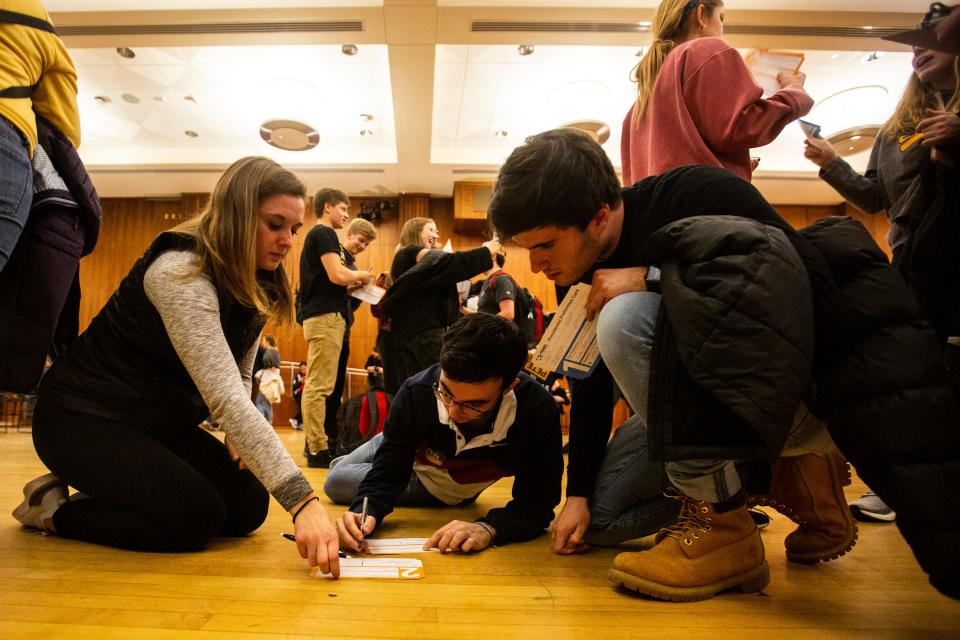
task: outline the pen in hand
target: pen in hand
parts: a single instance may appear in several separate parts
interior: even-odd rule
[[[282,536],[288,540],[296,542],[296,535],[288,533],[283,533]],[[349,558],[352,556],[347,555],[344,551],[340,550],[339,549],[338,554],[340,558]]]

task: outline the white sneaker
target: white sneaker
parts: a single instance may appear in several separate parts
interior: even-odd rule
[[[33,528],[48,530],[44,520],[52,517],[56,511],[68,498],[68,491],[66,483],[55,475],[51,473],[39,477],[27,483],[23,489],[24,501],[12,511],[12,516],[25,526]]]
[[[849,504],[849,508],[856,519],[866,522],[890,522],[894,521],[896,517],[896,513],[886,505],[884,501],[875,493],[871,489],[858,499]]]

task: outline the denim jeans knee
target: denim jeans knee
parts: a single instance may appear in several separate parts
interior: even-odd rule
[[[646,420],[650,365],[650,359],[655,333],[656,321],[661,299],[659,294],[647,292],[631,292],[616,297],[607,302],[599,314],[597,329],[598,344],[604,361],[634,412]]]

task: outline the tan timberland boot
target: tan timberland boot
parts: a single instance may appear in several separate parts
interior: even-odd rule
[[[769,582],[770,576],[759,532],[744,505],[722,513],[715,512],[714,505],[679,495],[682,505],[677,524],[663,529],[656,535],[657,544],[651,550],[618,554],[607,577],[615,584],[660,599],[676,601],[690,601],[705,600],[722,591],[738,588],[744,593],[761,591]]]
[[[789,561],[808,564],[839,558],[853,548],[857,540],[857,528],[845,501],[842,487],[850,482],[849,466],[840,452],[835,450],[826,454],[811,454],[777,459],[773,462],[770,494],[765,496],[754,496],[748,499],[748,505],[770,506],[790,518],[800,526],[785,538],[786,556]]]

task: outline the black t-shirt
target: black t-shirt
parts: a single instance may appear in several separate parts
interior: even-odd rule
[[[299,316],[301,320],[328,313],[337,312],[350,320],[348,297],[346,287],[331,282],[321,261],[321,256],[328,253],[337,254],[341,264],[345,265],[353,259],[342,247],[336,233],[331,227],[318,223],[307,233],[300,261],[300,302],[301,308]]]
[[[509,300],[516,301],[516,285],[510,276],[501,270],[497,272],[485,280],[479,295],[478,306],[478,310],[485,313],[498,314],[500,310],[499,302],[503,300]],[[494,282],[493,291],[490,290],[490,281]]]

